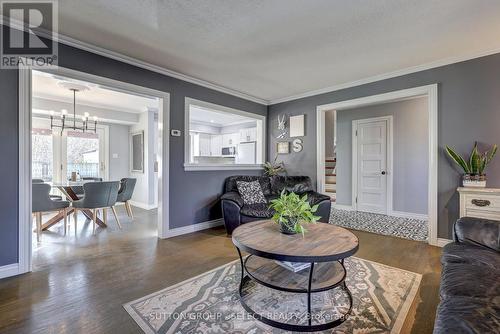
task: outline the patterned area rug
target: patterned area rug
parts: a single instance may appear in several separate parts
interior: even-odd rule
[[[289,333],[263,324],[246,313],[240,303],[237,291],[240,279],[240,266],[238,260],[185,281],[126,304],[123,306],[145,333],[173,333],[177,334],[204,333],[249,333],[254,334]],[[353,296],[353,308],[351,314],[343,324],[323,333],[399,333],[420,284],[421,275],[358,258],[352,257],[345,260],[345,265],[348,273],[346,282]],[[255,284],[248,284],[247,289],[252,291],[257,308],[265,309],[270,314],[278,314],[284,319],[299,319],[305,315],[306,305],[305,296],[277,291]],[[312,297],[314,320],[320,323],[346,309],[347,298],[339,287],[328,292],[314,293]]]
[[[332,208],[330,219],[330,223],[339,226],[351,229],[366,231],[374,233],[414,240],[419,241],[426,241],[428,237],[428,222],[423,220],[397,217],[379,214],[356,211],[341,210]]]

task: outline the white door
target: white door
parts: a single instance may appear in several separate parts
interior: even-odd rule
[[[387,136],[388,123],[387,120],[359,120],[357,124],[356,146],[357,150],[357,210],[361,211],[386,214],[387,210]]]

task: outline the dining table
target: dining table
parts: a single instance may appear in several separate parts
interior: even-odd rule
[[[66,198],[70,202],[77,201],[80,199],[77,195],[74,189],[76,187],[83,187],[84,184],[90,182],[96,182],[93,180],[82,180],[80,181],[51,182],[48,182],[52,187],[58,189]],[[57,214],[42,225],[42,230],[46,230],[59,222],[64,219],[64,212],[60,212]],[[80,210],[85,216],[85,217],[92,220],[92,211],[89,209]],[[96,217],[96,223],[101,227],[106,228],[107,224],[102,220],[98,217]],[[71,206],[66,210],[66,215],[70,215],[75,211]]]

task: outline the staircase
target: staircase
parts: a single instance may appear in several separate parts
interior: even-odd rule
[[[325,161],[325,194],[329,196],[330,196],[332,202],[335,202],[336,198],[336,159],[334,158],[326,158]]]

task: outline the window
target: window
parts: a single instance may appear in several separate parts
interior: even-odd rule
[[[85,133],[73,131],[67,131],[66,150],[66,179],[70,179],[72,172],[76,172],[82,177],[100,177],[100,170],[99,137],[97,133],[85,132]]]
[[[261,169],[265,156],[265,139],[264,135],[265,123],[265,116],[258,115],[189,98],[185,99],[185,170],[219,170],[242,169]]]
[[[51,129],[36,128],[32,128],[32,178],[37,179],[43,179],[44,181],[49,182],[53,180],[53,138]]]
[[[50,120],[43,118],[38,118],[34,117],[32,120],[33,124],[32,133],[32,178],[38,179],[42,179],[47,182],[63,182],[71,178],[72,172],[78,173],[82,177],[100,177],[107,180],[108,174],[108,162],[107,158],[109,149],[108,128],[105,124],[98,126],[96,133],[92,132],[83,132],[66,130],[63,132],[50,130]]]

